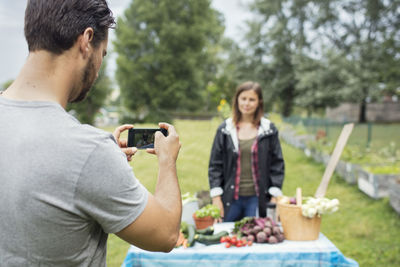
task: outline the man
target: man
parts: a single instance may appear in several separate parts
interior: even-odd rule
[[[128,162],[136,150],[126,147],[126,140],[120,140],[120,133],[134,126],[126,125],[117,128],[113,135],[87,125],[82,125],[65,111],[66,104],[84,99],[95,79],[107,50],[108,30],[115,22],[105,0],[28,0],[25,17],[25,36],[28,43],[29,55],[20,73],[11,86],[0,95],[0,266],[105,266],[107,234],[113,233],[130,243],[147,250],[168,252],[173,248],[178,237],[181,213],[181,200],[176,171],[176,161],[180,147],[179,138],[172,125],[160,123],[160,127],[168,129],[169,135],[165,138],[159,131],[155,138],[155,148],[149,152],[157,155],[159,166],[158,180],[154,196],[147,191],[135,177]]]

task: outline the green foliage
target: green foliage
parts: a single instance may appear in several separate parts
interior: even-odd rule
[[[400,130],[400,124],[372,124],[369,126],[366,124],[356,124],[346,145],[343,150],[340,159],[344,161],[367,167],[374,173],[388,174],[391,169],[395,174],[398,166],[400,166],[400,147],[396,144],[400,143],[400,136],[397,134]],[[281,124],[279,128],[290,131],[294,131],[298,135],[313,135],[317,137],[306,141],[307,148],[315,152],[323,152],[323,154],[331,155],[342,130],[343,125],[326,120],[313,118],[303,118],[294,116],[285,119],[285,123]],[[320,131],[326,132],[326,136],[317,138]],[[372,142],[368,143],[367,135],[371,135]],[[279,117],[275,114],[275,120]]]
[[[5,82],[0,86],[0,91],[2,91],[6,89],[12,84],[14,80],[9,80]]]
[[[116,78],[121,89],[122,103],[137,121],[143,120],[156,121],[167,111],[196,111],[204,108],[206,95],[206,86],[215,74],[216,67],[215,57],[217,44],[224,29],[221,14],[210,7],[210,0],[161,0],[157,1],[137,0],[131,3],[124,16],[119,18],[116,31],[117,39],[114,44],[118,54]]]
[[[400,168],[398,167],[400,163],[400,150],[396,149],[396,145],[392,142],[389,146],[385,146],[378,150],[372,150],[365,146],[360,146],[353,144],[347,144],[344,148],[342,153],[340,159],[344,161],[363,166],[365,169],[372,173],[379,174],[393,174],[400,173]],[[331,155],[333,151],[335,145],[334,141],[327,138],[322,138],[318,140],[309,140],[307,143],[307,147],[311,150],[315,152],[322,152],[326,154]]]
[[[236,57],[236,77],[245,77],[259,81],[262,85],[266,102],[273,103],[285,117],[291,114],[296,106],[306,109],[309,113],[335,106],[344,101],[360,104],[360,122],[366,121],[367,101],[379,101],[384,96],[400,95],[398,84],[400,73],[400,32],[398,10],[400,6],[399,1],[356,0],[352,1],[340,0],[304,0],[300,1],[280,0],[275,1],[263,0],[255,0],[249,5],[255,16],[248,24],[245,35],[246,45]]]
[[[398,166],[393,165],[391,166],[370,166],[365,168],[365,170],[371,173],[378,174],[387,174],[392,175],[399,174],[400,176],[400,167]]]
[[[195,211],[196,217],[201,218],[203,218],[209,216],[213,217],[214,219],[218,219],[220,216],[220,211],[218,207],[212,204],[207,204],[206,206],[202,207],[202,208]]]
[[[307,143],[307,147],[311,150],[317,152],[322,152],[326,154],[330,154],[332,153],[334,148],[334,144],[329,140],[326,138],[321,138],[317,140],[309,140]]]
[[[250,65],[261,83],[265,93],[265,98],[267,102],[277,101],[280,105],[280,110],[285,117],[290,115],[293,111],[296,98],[299,94],[297,87],[298,82],[296,74],[295,58],[304,56],[309,45],[305,31],[305,26],[310,9],[308,5],[308,1],[297,1],[281,0],[277,1],[257,0],[250,6],[253,12],[257,14],[256,19],[248,23],[248,30],[246,34],[246,39],[248,43]]]
[[[181,195],[182,201],[182,205],[184,205],[188,203],[197,201],[197,196],[196,198],[195,194],[189,192],[185,192],[187,193]]]
[[[294,127],[294,129],[296,133],[296,135],[306,135],[308,133],[307,130],[302,122],[297,123]]]
[[[318,12],[316,13],[314,25],[330,40],[333,47],[339,51],[339,54],[348,61],[347,67],[340,62],[336,62],[338,69],[343,68],[348,74],[349,79],[346,82],[344,88],[347,92],[344,96],[346,100],[361,104],[359,122],[366,122],[366,104],[367,100],[373,100],[378,98],[385,94],[393,94],[396,89],[394,89],[394,79],[398,80],[400,59],[395,55],[398,55],[400,46],[398,35],[400,33],[398,12],[399,4],[397,1],[357,0],[352,1],[336,0],[324,1],[315,1]]]
[[[221,99],[220,103],[217,108],[220,115],[222,119],[226,119],[232,115],[232,113],[231,109],[229,105],[225,99]]]
[[[304,108],[309,111],[309,113],[328,107],[335,107],[343,100],[343,96],[346,92],[345,85],[348,79],[348,75],[345,68],[348,63],[345,57],[336,53],[332,50],[325,51],[326,57],[317,60],[303,55],[298,56],[294,58],[295,70],[295,75],[298,82],[296,90],[297,90],[298,94],[295,101],[296,105]]]
[[[100,108],[104,106],[106,100],[112,89],[110,80],[106,73],[107,64],[104,59],[102,65],[99,71],[98,77],[94,84],[90,90],[86,98],[82,102],[78,103],[69,104],[66,110],[75,110],[77,117],[80,122],[93,125],[94,123],[95,117]]]

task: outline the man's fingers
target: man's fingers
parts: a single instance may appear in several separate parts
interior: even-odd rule
[[[176,134],[176,131],[173,125],[167,123],[161,122],[159,124],[160,129],[161,128],[163,128],[168,130],[168,135],[175,134]]]
[[[156,154],[155,151],[155,149],[153,148],[147,148],[146,151],[147,153],[152,154]]]
[[[122,148],[122,151],[128,156],[132,156],[137,152],[137,148],[135,147],[130,147],[126,148]]]
[[[113,135],[118,142],[119,143],[120,143],[119,138],[120,138],[120,134],[124,131],[134,127],[132,124],[126,124],[122,125],[118,127],[114,130]]]
[[[125,139],[121,140],[120,141],[120,147],[122,148],[126,148],[127,146],[127,140]]]
[[[173,126],[169,124],[164,122],[159,122],[159,127],[162,128],[167,129],[168,131],[169,127]]]

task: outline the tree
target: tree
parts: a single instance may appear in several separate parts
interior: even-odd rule
[[[298,94],[296,86],[298,82],[295,73],[294,58],[305,54],[309,45],[305,31],[309,1],[305,0],[292,1],[288,0],[271,1],[265,0],[256,0],[250,6],[251,10],[256,13],[256,19],[248,23],[249,29],[246,36],[248,41],[248,46],[252,52],[253,64],[256,68],[258,78],[263,83],[263,87],[268,94],[269,101],[274,101],[278,100],[281,104],[281,108],[283,116],[288,116],[292,113],[296,98]]]
[[[220,51],[218,54],[217,69],[216,74],[211,83],[208,84],[207,88],[208,98],[212,109],[216,109],[222,99],[224,99],[231,105],[231,101],[235,93],[236,87],[243,82],[249,80],[257,80],[254,76],[256,73],[250,65],[252,61],[248,57],[245,50],[240,48],[232,39],[224,38],[220,44]]]
[[[298,80],[297,89],[298,95],[295,101],[296,106],[306,109],[308,114],[310,115],[314,112],[325,109],[327,107],[335,107],[343,101],[343,96],[346,95],[346,85],[350,77],[349,76],[347,71],[349,63],[345,57],[343,57],[334,50],[324,51],[324,58],[319,60],[304,56],[298,58],[294,60],[296,80]]]
[[[142,118],[154,121],[158,120],[164,111],[194,111],[199,110],[205,105],[206,97],[206,86],[215,74],[215,48],[223,32],[223,20],[220,13],[210,8],[210,0],[134,0],[126,11],[124,17],[118,19],[118,25],[116,31],[117,39],[114,45],[118,54],[116,77],[121,90],[122,102],[129,111],[135,114],[135,120]]]
[[[381,95],[382,88],[390,90],[395,90],[393,84],[398,82],[400,78],[398,69],[400,52],[399,47],[400,20],[398,13],[400,6],[400,1],[378,0],[319,0],[315,1],[319,11],[314,22],[315,28],[322,30],[323,35],[335,46],[350,63],[347,70],[351,77],[346,85],[348,94],[347,95],[347,100],[360,103],[359,122],[365,122],[367,102],[377,96]]]
[[[104,59],[101,68],[100,68],[98,77],[85,100],[79,103],[68,104],[67,110],[74,110],[80,122],[93,125],[94,123],[95,117],[100,108],[103,106],[107,98],[112,90],[111,85],[111,81],[107,75],[106,71],[107,67],[107,63]]]

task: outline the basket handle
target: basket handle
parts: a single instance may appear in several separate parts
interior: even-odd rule
[[[302,190],[299,186],[296,190],[296,204],[297,206],[301,206],[302,204]]]

